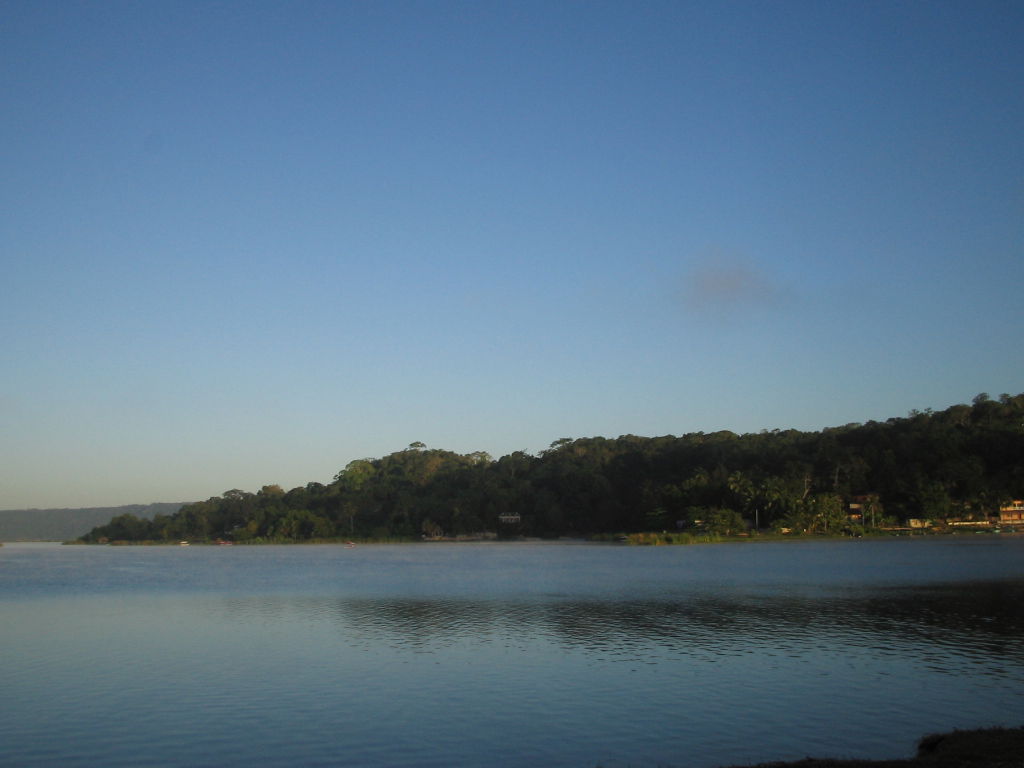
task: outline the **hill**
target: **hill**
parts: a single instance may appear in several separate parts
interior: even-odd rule
[[[0,510],[0,541],[26,540],[63,541],[77,538],[118,515],[131,514],[144,519],[151,519],[159,514],[168,515],[176,513],[185,503],[160,503],[129,505],[113,507],[43,509]]]
[[[187,505],[175,514],[144,520],[125,512],[82,537],[86,541],[290,541],[341,538],[409,538],[472,537],[491,532],[503,536],[602,536],[655,531],[670,535],[733,535],[753,530],[789,533],[860,535],[869,530],[960,524],[988,526],[1008,500],[1024,498],[1024,394],[993,399],[982,393],[969,404],[955,405],[943,411],[913,411],[906,417],[806,432],[790,430],[741,435],[726,431],[676,436],[560,439],[538,455],[516,452],[495,460],[482,451],[463,455],[417,443],[382,458],[351,461],[327,485],[315,482],[289,490],[270,484],[253,493],[235,489],[208,500]]]

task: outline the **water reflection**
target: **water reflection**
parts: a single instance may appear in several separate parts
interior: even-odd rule
[[[803,655],[819,652],[911,658],[934,668],[935,673],[962,672],[959,665],[968,660],[988,662],[987,675],[1017,674],[1022,663],[1011,651],[1024,630],[1024,583],[989,582],[894,589],[826,590],[818,594],[735,594],[727,596],[698,593],[686,599],[656,600],[537,599],[502,600],[420,598],[242,597],[225,597],[222,608],[227,619],[238,622],[329,622],[350,646],[383,647],[429,652],[456,645],[497,643],[522,649],[541,643],[602,658],[627,658],[638,661],[660,661],[677,658],[712,661],[756,653],[762,657]]]

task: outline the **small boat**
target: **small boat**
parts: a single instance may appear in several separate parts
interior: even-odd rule
[[[189,546],[190,544],[191,543],[185,540],[183,540],[179,542],[179,546]]]

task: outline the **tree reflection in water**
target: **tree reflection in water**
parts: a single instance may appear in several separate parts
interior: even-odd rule
[[[293,597],[225,598],[228,613],[238,620],[275,617],[298,621],[331,621],[351,643],[415,649],[428,652],[455,645],[501,643],[522,646],[542,642],[602,657],[628,657],[647,662],[676,657],[710,660],[750,654],[798,654],[814,649],[904,656],[934,662],[937,673],[950,669],[950,658],[998,663],[983,673],[999,675],[1002,668],[1022,664],[1010,653],[1024,632],[1024,585],[1013,582],[985,582],[964,584],[892,588],[803,590],[803,594],[730,590],[724,595],[701,590],[684,600],[636,600],[559,599],[502,600],[419,598],[341,599],[326,597]]]

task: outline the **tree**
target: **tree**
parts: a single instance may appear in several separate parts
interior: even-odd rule
[[[862,522],[865,528],[877,528],[881,523],[884,517],[884,510],[878,496],[874,494],[867,494],[861,504]]]
[[[918,492],[921,516],[927,519],[936,520],[944,520],[951,514],[952,502],[946,488],[941,482],[931,481],[921,482],[921,486]]]
[[[746,530],[746,525],[741,515],[733,509],[725,508],[719,508],[712,511],[705,525],[708,531],[715,534],[729,535]]]
[[[734,503],[739,507],[741,515],[747,516],[753,509],[753,504],[755,497],[755,489],[753,483],[739,471],[735,471],[728,477],[727,484],[728,489],[732,495]]]
[[[113,541],[140,541],[149,538],[151,533],[150,521],[141,519],[130,512],[113,517],[107,525],[93,529],[88,536],[90,541],[108,540]]]
[[[848,520],[842,499],[839,495],[831,493],[817,494],[811,497],[808,505],[810,510],[813,530],[825,533],[841,531]]]
[[[327,519],[313,514],[308,510],[292,510],[279,520],[274,531],[274,535],[282,538],[295,539],[329,538],[334,535],[334,528]]]

